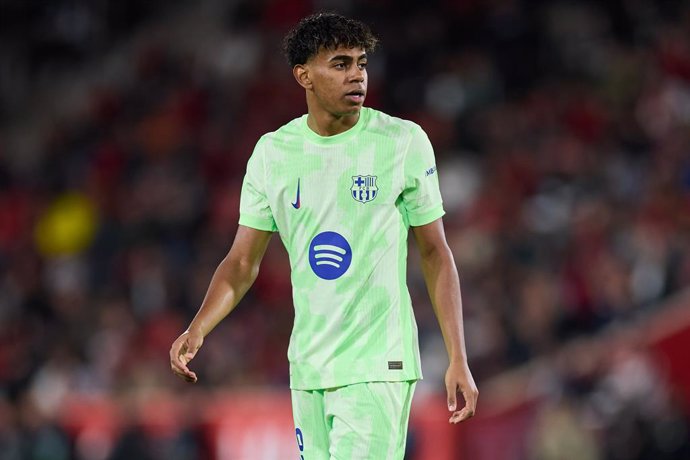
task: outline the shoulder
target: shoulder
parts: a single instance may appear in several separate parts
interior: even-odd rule
[[[302,125],[305,115],[303,115],[292,120],[274,131],[264,134],[257,143],[257,146],[261,146],[266,150],[279,150],[286,145],[288,145],[295,140],[302,137]]]
[[[422,129],[419,125],[412,121],[390,115],[375,109],[367,108],[369,120],[367,126],[367,131],[374,134],[379,134],[387,136],[412,136],[420,133],[424,133]]]

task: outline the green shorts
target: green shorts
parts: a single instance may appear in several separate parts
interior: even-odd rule
[[[355,384],[326,390],[292,390],[292,403],[298,449],[303,460],[356,460],[360,459],[383,460],[402,460],[404,455],[410,409],[416,381],[403,382],[372,382]]]

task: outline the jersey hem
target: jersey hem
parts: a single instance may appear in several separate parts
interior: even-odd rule
[[[245,226],[253,228],[259,230],[263,231],[276,232],[277,230],[275,224],[265,220],[257,217],[244,214],[241,214],[239,220],[239,224]]]
[[[377,375],[369,378],[359,377],[338,381],[332,380],[325,380],[319,383],[297,385],[291,381],[290,385],[291,390],[303,391],[322,390],[342,387],[361,383],[380,382],[393,382],[416,381],[424,379],[420,371],[420,373],[406,374],[401,374],[392,378],[388,375]]]
[[[441,204],[428,211],[421,214],[408,214],[408,219],[411,226],[420,226],[428,224],[445,215],[445,212]]]

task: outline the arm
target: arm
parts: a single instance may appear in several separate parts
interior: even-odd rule
[[[170,352],[171,371],[189,382],[197,382],[197,376],[187,366],[202,345],[204,337],[226,316],[233,310],[254,282],[258,274],[260,264],[269,243],[272,233],[240,225],[230,251],[217,268],[213,276],[202,304],[196,315],[185,332],[180,335],[173,343]]]
[[[453,256],[446,241],[442,220],[440,218],[430,223],[412,228],[421,254],[423,273],[435,314],[439,322],[450,362],[445,378],[448,408],[453,413],[449,420],[453,424],[474,416],[478,395],[478,391],[468,366],[464,338],[461,295],[459,279]],[[461,410],[457,410],[457,393],[459,389],[465,400],[465,405]]]

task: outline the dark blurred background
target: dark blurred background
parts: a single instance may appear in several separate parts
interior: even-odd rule
[[[477,420],[447,431],[444,411],[434,421],[423,418],[427,407],[443,406],[443,375],[447,359],[413,248],[410,252],[409,283],[418,321],[425,379],[419,386],[410,430],[409,459],[689,459],[690,283],[690,2],[663,0],[561,1],[223,0],[92,0],[0,0],[0,459],[296,459],[292,450],[247,454],[223,447],[229,432],[212,406],[259,392],[279,399],[291,441],[286,350],[293,317],[286,252],[275,237],[255,286],[234,313],[213,332],[193,364],[201,383],[190,387],[171,375],[166,352],[196,311],[215,268],[230,247],[237,225],[240,187],[248,157],[259,137],[306,111],[305,99],[280,51],[283,34],[303,16],[319,10],[337,11],[366,21],[383,41],[371,60],[368,105],[421,124],[435,147],[446,211],[446,231],[461,274],[469,361],[482,393]]]

